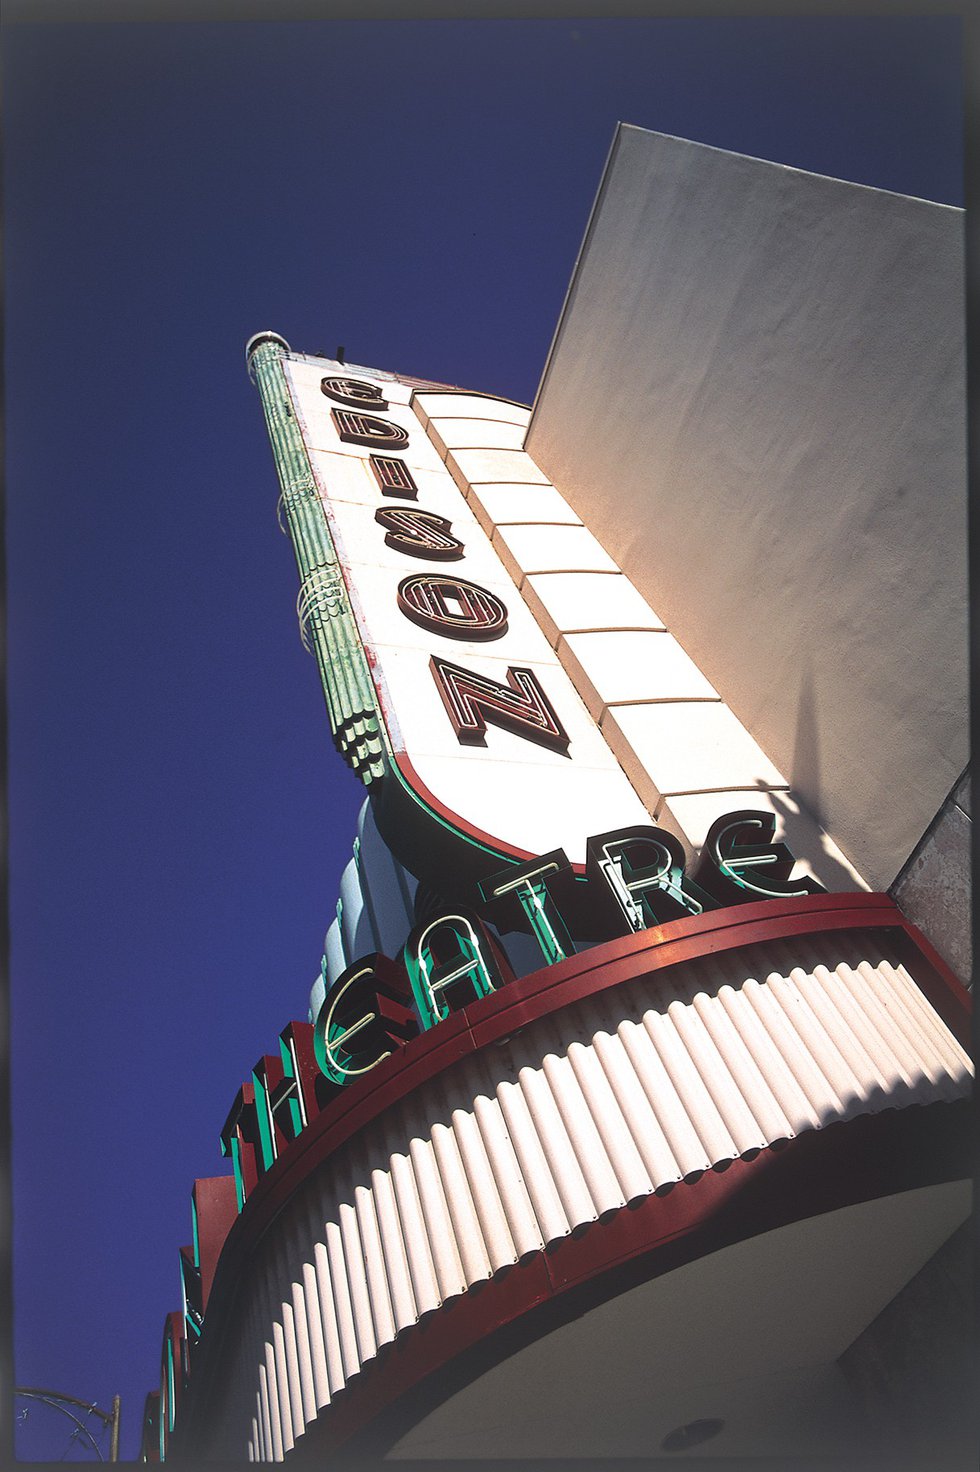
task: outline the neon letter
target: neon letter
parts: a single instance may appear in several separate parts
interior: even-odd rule
[[[343,1086],[366,1074],[411,1036],[415,1029],[402,973],[390,959],[378,954],[372,954],[355,962],[342,973],[328,990],[314,1023],[314,1047],[317,1063],[322,1073],[334,1083]]]
[[[488,995],[509,978],[503,975],[482,925],[475,916],[459,913],[441,917],[412,931],[403,949],[404,962],[409,976],[418,1016],[423,1029],[430,1029],[468,1000]],[[459,997],[462,986],[469,990],[469,996]]]
[[[321,390],[324,395],[340,403],[357,408],[373,408],[379,411],[387,410],[388,404],[378,386],[366,381],[343,377],[328,377],[321,380]]]
[[[591,837],[587,844],[587,875],[595,884],[597,898],[606,895],[605,912],[619,934],[624,919],[629,931],[638,932],[681,916],[700,914],[706,906],[711,907],[710,899],[685,873],[685,854],[680,841],[673,835],[654,826],[641,825]]]
[[[331,415],[340,438],[344,442],[379,448],[405,448],[409,443],[408,432],[401,426],[374,416],[341,409],[331,409]]]
[[[825,891],[818,882],[806,876],[792,882],[789,877],[795,862],[793,854],[783,842],[773,842],[776,823],[775,813],[764,810],[740,810],[720,817],[712,825],[705,839],[696,873],[697,881],[723,903],[736,903],[757,898],[764,899],[796,897]]]
[[[485,744],[487,721],[491,722],[522,737],[567,754],[569,738],[534,673],[527,668],[507,667],[507,685],[454,665],[438,656],[432,656],[429,665],[458,741],[469,744]]]
[[[497,595],[468,580],[431,574],[415,574],[399,583],[397,597],[398,607],[409,619],[427,630],[459,639],[486,641],[502,637],[507,631],[508,612],[506,606]]]
[[[414,556],[437,561],[453,561],[463,557],[464,544],[450,532],[452,524],[448,518],[424,509],[396,508],[381,508],[375,512],[375,520],[386,529],[385,544],[394,549]]]
[[[409,470],[402,460],[392,457],[370,454],[369,463],[383,495],[412,500],[417,499],[418,488]]]
[[[571,867],[564,851],[559,849],[528,862],[510,867],[479,883],[479,891],[499,929],[530,928],[540,947],[546,964],[551,965],[574,953],[574,944],[556,903],[552,888],[569,892],[572,884]]]

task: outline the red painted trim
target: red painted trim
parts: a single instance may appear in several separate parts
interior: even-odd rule
[[[224,1175],[195,1180],[192,1190],[196,1210],[202,1293],[202,1312],[206,1311],[218,1261],[229,1232],[237,1219],[237,1198],[234,1175]]]
[[[144,1402],[140,1459],[146,1462],[158,1463],[160,1459],[159,1454],[159,1425],[160,1395],[159,1391],[152,1391],[147,1394]]]
[[[472,1021],[472,1031],[478,1046],[502,1036],[552,1011],[629,980],[708,955],[792,936],[857,928],[894,926],[901,918],[886,896],[856,894],[807,896],[777,901],[764,901],[687,917],[597,946],[517,981],[509,988],[484,1000],[488,1003]]]
[[[345,1090],[290,1145],[250,1191],[245,1209],[231,1228],[216,1273],[205,1332],[196,1352],[193,1404],[206,1402],[213,1377],[219,1373],[223,1336],[229,1332],[238,1288],[247,1278],[249,1262],[267,1230],[301,1184],[355,1133],[457,1060],[513,1033],[516,1029],[583,998],[695,958],[796,935],[829,934],[852,928],[886,929],[899,935],[917,978],[921,963],[927,968],[931,1004],[961,1042],[969,1036],[969,996],[951,976],[952,987],[935,964],[923,938],[888,895],[859,892],[835,895],[821,894],[747,904],[688,917],[608,942],[528,975],[454,1013],[436,1027],[408,1041],[399,1052],[384,1060],[371,1074]]]
[[[460,1296],[399,1336],[377,1360],[369,1362],[306,1431],[295,1452],[303,1458],[337,1452],[380,1454],[441,1401],[517,1350],[592,1307],[628,1289],[743,1239],[815,1215],[906,1190],[961,1178],[969,1171],[969,1104],[936,1104],[925,1108],[883,1112],[801,1135],[778,1150],[768,1149],[752,1161],[738,1160],[722,1173],[714,1171],[601,1222]]]

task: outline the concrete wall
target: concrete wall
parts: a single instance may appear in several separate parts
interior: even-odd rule
[[[904,912],[925,934],[965,985],[972,987],[971,844],[972,840],[971,781],[968,773],[949,797],[892,887],[891,894]]]
[[[630,578],[820,822],[873,888],[889,887],[938,811],[967,763],[965,409],[962,211],[823,178],[626,126],[619,130],[530,423],[525,447]]]
[[[974,1301],[975,1227],[967,1221],[850,1346],[837,1363],[861,1405],[879,1457],[892,1457],[892,1467],[931,1466],[941,1469],[976,1466],[978,1438],[976,1385],[980,1364],[972,1305]]]

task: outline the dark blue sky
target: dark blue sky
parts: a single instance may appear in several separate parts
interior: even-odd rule
[[[952,19],[731,19],[435,21],[15,26],[5,34],[8,490],[7,495],[15,1344],[16,1380],[123,1405],[123,1456],[136,1455],[143,1396],[157,1381],[163,1315],[181,1304],[176,1249],[190,1238],[191,1180],[224,1171],[216,1136],[238,1086],[289,1019],[303,1016],[363,791],[333,752],[314,663],[301,647],[293,611],[298,584],[289,544],[276,528],[277,485],[257,395],[244,373],[243,343],[257,329],[274,328],[301,351],[346,349],[349,360],[531,401],[617,120],[949,205],[962,203],[959,23]],[[45,1444],[33,1410],[21,1455],[59,1455],[66,1436]]]

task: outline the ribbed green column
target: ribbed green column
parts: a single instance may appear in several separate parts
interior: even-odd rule
[[[376,698],[339,565],[299,427],[294,416],[281,360],[289,348],[283,339],[269,332],[252,338],[246,348],[246,359],[259,391],[282,491],[282,501],[300,575],[300,591],[297,608],[318,664],[335,745],[368,788],[385,773],[385,747]]]

